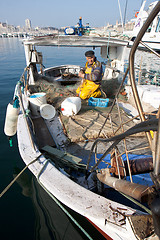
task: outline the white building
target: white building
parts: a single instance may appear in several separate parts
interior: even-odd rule
[[[25,25],[26,29],[31,29],[31,20],[27,19],[25,21]]]

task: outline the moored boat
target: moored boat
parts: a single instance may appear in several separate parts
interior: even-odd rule
[[[151,23],[142,39],[142,40],[139,45],[139,48],[146,49],[145,46],[146,45],[151,48],[158,52],[160,52],[160,40],[159,42],[160,34],[159,28],[160,24],[159,20],[160,22],[159,14],[157,14],[157,15],[152,23]],[[130,38],[134,39],[137,35],[141,28],[145,22],[150,13],[157,3],[159,1],[155,1],[151,3],[150,3],[147,10],[144,10],[145,4],[146,4],[146,0],[144,0],[140,9],[136,14],[135,16],[136,18],[134,19],[135,21],[134,29],[131,31],[125,31],[124,34],[127,34]],[[131,45],[133,44],[130,40],[129,44]]]
[[[102,82],[103,97],[99,99],[91,99],[82,102],[76,95],[75,90],[82,80],[77,76],[81,66],[73,65],[64,65],[44,69],[43,64],[42,54],[36,50],[36,46],[68,45],[75,46],[91,46],[108,47],[105,41],[94,39],[90,37],[78,38],[74,36],[68,38],[68,42],[60,42],[60,38],[46,36],[42,38],[31,38],[23,41],[27,66],[20,80],[16,86],[13,102],[10,107],[17,111],[9,111],[6,118],[10,124],[6,123],[6,128],[13,126],[7,134],[11,138],[15,133],[15,124],[17,128],[17,134],[19,149],[22,159],[37,179],[39,183],[52,198],[62,203],[87,219],[108,239],[155,239],[160,236],[159,227],[159,177],[160,168],[159,163],[159,130],[158,126],[159,112],[144,112],[136,89],[133,72],[134,64],[134,44],[130,54],[130,76],[133,95],[136,100],[138,115],[132,118],[120,108],[118,95],[124,96],[121,90],[127,71],[115,95],[115,99],[109,97],[106,87],[108,81],[104,76]],[[62,103],[67,99],[72,97],[73,102],[68,102],[67,109],[72,108],[71,113],[65,115],[62,109]],[[159,12],[160,4],[156,4]],[[73,104],[78,110],[74,111]]]

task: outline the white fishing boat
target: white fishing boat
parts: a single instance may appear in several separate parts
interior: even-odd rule
[[[151,48],[158,52],[160,52],[160,12],[155,18],[153,22],[151,23],[143,37],[139,45],[139,48],[145,49],[145,46],[143,45],[147,45]],[[139,12],[136,13],[136,18],[134,19],[135,23],[134,27],[132,31],[125,31],[124,34],[127,34],[130,38],[135,39],[140,30],[147,19],[150,13],[157,3],[159,1],[155,1],[151,3],[150,3],[147,10],[145,9],[146,1],[147,0],[144,0]],[[131,40],[128,44],[132,46],[132,41]]]
[[[85,47],[100,47],[103,56],[108,54],[107,49],[108,42],[102,38],[87,36],[55,36],[35,37],[23,41],[26,59],[26,68],[20,80],[16,85],[13,102],[8,105],[5,124],[5,133],[10,138],[17,133],[19,152],[26,165],[37,179],[38,182],[51,197],[58,203],[68,207],[85,218],[107,239],[149,239],[158,239],[160,235],[160,206],[159,187],[160,158],[159,154],[160,144],[160,126],[159,119],[160,113],[157,108],[155,112],[144,112],[137,91],[134,75],[134,54],[143,33],[140,32],[131,49],[129,66],[117,91],[114,99],[105,96],[107,92],[106,86],[109,82],[106,73],[111,69],[112,74],[116,71],[112,68],[106,68],[102,83],[103,98],[94,98],[84,101],[75,95],[75,90],[82,80],[77,76],[81,66],[73,65],[67,65],[52,67],[44,69],[42,53],[37,51],[38,46],[60,46]],[[118,95],[123,96],[122,85],[129,70],[132,90],[137,108],[138,115],[132,118],[120,108]],[[111,47],[126,47],[124,42],[115,40],[109,43]],[[154,19],[160,10],[160,1],[150,15],[150,19]],[[88,238],[92,239],[88,234],[87,229],[83,229]]]

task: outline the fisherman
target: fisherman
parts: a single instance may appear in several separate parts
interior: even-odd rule
[[[76,92],[82,100],[83,99],[88,99],[91,97],[99,97],[101,96],[100,83],[102,79],[103,73],[102,66],[100,62],[97,59],[95,55],[94,51],[90,50],[85,53],[86,58],[87,62],[86,62],[84,70],[81,70],[79,73],[79,77],[83,78],[82,79],[82,83],[81,84],[76,91]]]

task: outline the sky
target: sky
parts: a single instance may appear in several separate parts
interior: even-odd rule
[[[108,23],[115,24],[117,19],[120,23],[120,13],[119,9],[118,0],[83,0],[79,1],[75,0],[29,0],[25,1],[21,0],[7,0],[1,1],[0,8],[0,22],[5,22],[8,24],[21,27],[25,25],[25,19],[30,19],[33,28],[37,26],[41,27],[45,27],[50,26],[59,28],[66,26],[72,26],[76,25],[80,17],[82,17],[83,25],[89,23],[90,27],[100,27],[104,26]],[[136,11],[138,11],[143,1],[141,0],[128,0],[126,16],[126,20],[129,20],[134,17]],[[125,10],[126,0],[119,0],[121,8],[122,15],[123,19]],[[155,0],[146,0],[146,7],[152,2]]]

